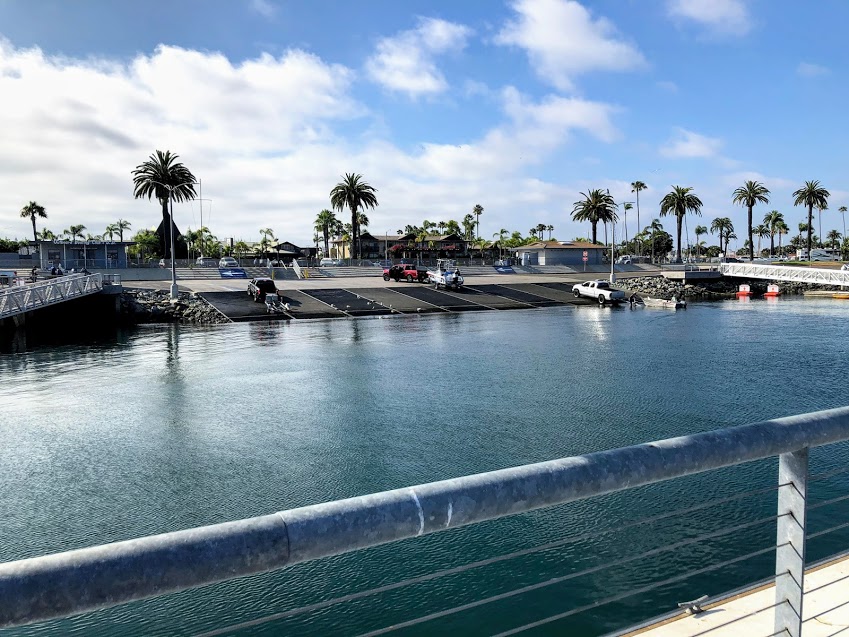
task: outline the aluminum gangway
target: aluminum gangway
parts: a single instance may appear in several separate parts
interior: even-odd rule
[[[849,271],[824,268],[798,267],[748,263],[721,263],[718,270],[725,276],[782,281],[831,285],[849,285]]]
[[[78,273],[63,276],[43,282],[26,284],[21,286],[13,286],[7,289],[0,290],[0,319],[8,318],[48,306],[97,293],[103,289],[103,277],[100,273],[92,274],[84,274]]]

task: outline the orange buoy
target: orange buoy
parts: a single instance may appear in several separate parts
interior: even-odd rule
[[[774,284],[769,284],[767,290],[764,295],[765,298],[777,297],[781,294],[779,286]]]
[[[749,297],[751,294],[751,290],[749,284],[741,284],[736,294],[737,298]]]

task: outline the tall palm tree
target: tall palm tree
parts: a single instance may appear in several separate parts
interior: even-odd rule
[[[842,237],[842,234],[838,230],[834,229],[829,231],[826,238],[831,244],[832,250],[836,250],[838,244]]]
[[[246,242],[240,240],[234,244],[234,250],[240,260],[245,256],[243,255],[249,251],[249,247]]]
[[[779,238],[779,254],[782,255],[782,236],[789,233],[790,229],[786,222],[782,219],[776,223],[776,232]]]
[[[649,234],[651,242],[651,258],[653,264],[655,260],[655,249],[656,239],[659,234],[664,231],[663,226],[658,219],[654,219],[651,223],[647,228],[650,232]]]
[[[737,236],[733,230],[733,226],[731,227],[727,227],[723,232],[723,237],[725,242],[726,250],[727,251],[731,239],[737,239]]]
[[[375,208],[378,204],[376,196],[376,189],[363,180],[362,174],[346,173],[341,181],[334,186],[330,193],[330,200],[332,208],[341,212],[347,207],[351,213],[351,223],[352,259],[357,250],[358,222],[360,210],[366,208]]]
[[[624,242],[626,244],[628,243],[627,224],[627,211],[633,209],[633,204],[629,202],[625,202],[623,205],[623,215],[624,237],[625,237]]]
[[[462,225],[465,239],[470,241],[474,238],[475,220],[474,214],[470,213],[465,215],[462,221]]]
[[[84,231],[87,229],[84,225],[80,224],[78,225],[71,225],[65,232],[72,238],[72,243],[76,243],[76,238],[85,239]]]
[[[840,206],[838,209],[839,212],[841,212],[843,219],[843,233],[844,237],[846,235],[845,214],[849,209],[847,209],[847,206]]]
[[[640,229],[640,214],[639,197],[639,193],[643,190],[648,189],[645,183],[641,181],[635,181],[631,183],[631,192],[636,193],[637,220],[637,228]]]
[[[123,243],[123,237],[124,231],[129,230],[132,226],[131,222],[121,219],[119,219],[114,225],[116,226],[119,237],[119,241]]]
[[[365,213],[359,212],[357,216],[357,240],[360,247],[360,252],[361,254],[362,250],[361,242],[362,240],[362,233],[363,229],[368,227],[370,221]],[[363,256],[360,254],[360,259]]]
[[[314,227],[323,237],[325,255],[329,254],[329,237],[336,232],[340,222],[333,211],[324,209],[318,213],[315,222]]]
[[[695,229],[697,255],[697,257],[700,256],[700,248],[702,244],[699,240],[699,236],[708,234],[708,228],[705,226],[697,225]]]
[[[502,249],[504,244],[505,238],[509,233],[508,229],[501,228],[498,233],[493,233],[493,238],[498,238],[499,254],[499,258],[502,258]]]
[[[546,228],[549,234],[549,240],[551,240],[552,232],[553,234],[554,226],[552,225],[548,225]]]
[[[42,241],[52,241],[56,239],[56,235],[50,230],[45,228],[37,233],[37,240]]]
[[[36,229],[36,217],[46,219],[48,216],[44,207],[38,204],[34,201],[31,201],[20,210],[20,218],[30,218],[33,230],[34,241],[38,242],[38,235]]]
[[[546,228],[546,224],[541,223],[536,225],[537,234],[540,240],[544,240],[544,235]]]
[[[770,231],[768,227],[764,224],[760,224],[753,229],[754,235],[758,237],[758,245],[757,252],[759,258],[761,255],[761,239],[770,236]]]
[[[472,214],[476,217],[477,233],[477,238],[480,239],[479,219],[480,215],[484,212],[484,208],[480,204],[476,204],[473,209]]]
[[[749,259],[752,261],[754,257],[753,228],[753,207],[758,203],[769,203],[769,197],[770,191],[764,185],[757,181],[747,180],[743,186],[737,188],[733,193],[733,203],[746,206],[748,214],[748,239],[750,247]]]
[[[723,241],[725,234],[729,232],[733,233],[734,229],[733,224],[729,217],[723,217],[719,218],[715,218],[712,222],[710,228],[711,235],[715,233],[719,235],[719,244],[720,252],[724,254],[727,249],[727,245],[725,246],[725,250],[723,250]]]
[[[682,224],[685,216],[688,212],[701,216],[702,201],[692,192],[693,187],[672,186],[673,190],[668,193],[663,198],[660,203],[660,216],[675,215],[677,220],[677,246],[676,261],[681,262],[681,240]]]
[[[618,207],[613,198],[609,193],[600,189],[594,189],[580,195],[585,198],[573,204],[572,219],[579,222],[589,221],[592,228],[592,243],[597,243],[597,225],[600,221],[605,224],[618,220],[616,212]]]
[[[769,211],[771,212],[766,213],[763,219],[763,223],[768,229],[770,240],[770,257],[774,256],[774,238],[778,231],[779,223],[784,223],[784,218],[782,213],[776,210]]]
[[[191,171],[178,161],[179,156],[168,151],[157,150],[148,159],[133,170],[134,198],[157,198],[162,207],[163,229],[160,245],[165,258],[170,258],[171,243],[170,239],[175,227],[169,211],[169,202],[196,199],[194,185],[197,181]]]
[[[445,228],[446,226],[446,222],[441,220],[437,224],[437,225],[439,229],[440,235],[444,235]]]
[[[805,205],[808,209],[807,234],[807,253],[810,260],[812,244],[812,215],[814,207],[823,208],[827,208],[828,197],[830,196],[830,192],[820,185],[819,181],[805,181],[805,186],[794,192],[794,206]]]
[[[107,225],[104,232],[104,236],[108,236],[111,242],[114,238],[114,234],[118,233],[117,225],[113,223]]]

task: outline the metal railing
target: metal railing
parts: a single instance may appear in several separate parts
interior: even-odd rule
[[[836,269],[820,268],[798,267],[744,263],[724,263],[719,265],[720,272],[725,276],[741,277],[755,279],[763,279],[792,282],[813,283],[829,285],[849,285],[849,271]]]
[[[777,540],[772,546],[628,591],[499,634],[514,634],[613,601],[775,551],[775,634],[785,631],[792,637],[799,637],[801,631],[806,539],[849,526],[849,522],[807,536],[806,531],[807,510],[849,498],[849,494],[808,507],[808,487],[810,480],[808,468],[809,448],[849,440],[849,406],[518,467],[468,476],[279,512],[247,519],[0,564],[0,628],[74,614],[327,557],[405,539],[717,469],[776,456],[780,458],[777,485],[625,524],[626,529],[777,489],[779,505],[775,514],[656,548],[635,557],[624,558],[366,633],[374,636],[438,618],[670,550],[678,550],[703,540],[777,521]],[[386,585],[206,633],[207,637],[273,619],[278,619],[551,548],[598,535],[594,532]]]
[[[9,317],[68,300],[96,293],[102,290],[103,286],[102,274],[69,274],[47,281],[17,286],[0,290],[0,319]]]
[[[293,259],[291,263],[292,268],[296,274],[299,280],[300,279],[304,278],[304,276],[301,268],[297,261]]]

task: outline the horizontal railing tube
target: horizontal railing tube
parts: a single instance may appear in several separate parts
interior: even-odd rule
[[[298,563],[576,500],[849,439],[849,407],[668,439],[634,446],[484,473],[305,507],[259,517],[1,564],[0,570],[0,627],[60,617]]]

